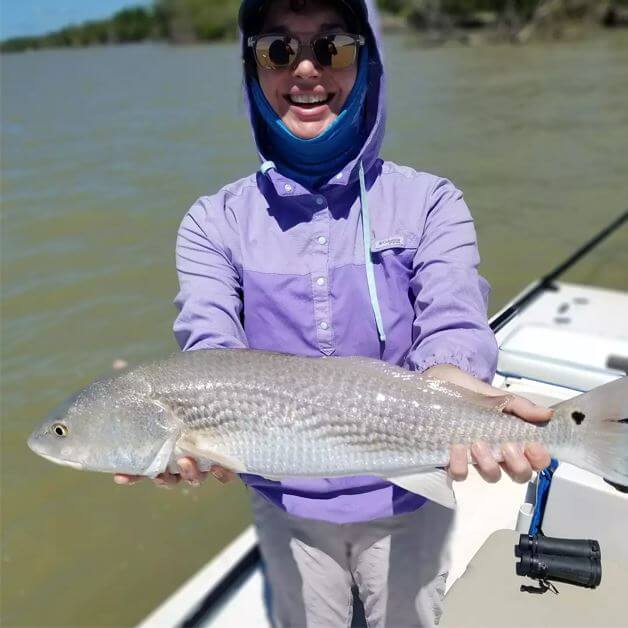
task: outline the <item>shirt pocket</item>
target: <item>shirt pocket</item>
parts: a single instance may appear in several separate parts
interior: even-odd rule
[[[400,265],[406,270],[411,270],[414,256],[418,247],[419,239],[418,235],[410,232],[402,232],[384,237],[372,237],[370,246],[371,256],[374,263],[381,263],[387,265],[391,264],[395,266]]]

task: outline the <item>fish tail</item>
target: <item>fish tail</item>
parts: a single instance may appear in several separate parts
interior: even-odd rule
[[[628,487],[628,377],[623,377],[554,406],[555,416],[566,416],[573,424],[575,438],[573,446],[568,447],[560,457],[566,461],[593,472],[616,484]]]

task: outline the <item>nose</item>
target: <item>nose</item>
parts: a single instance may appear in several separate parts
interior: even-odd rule
[[[321,67],[317,64],[309,47],[305,46],[293,70],[293,77],[298,78],[305,79],[318,78],[321,73]]]

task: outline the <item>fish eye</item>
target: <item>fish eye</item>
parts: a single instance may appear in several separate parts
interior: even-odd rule
[[[68,427],[61,423],[54,423],[51,427],[51,429],[54,434],[59,437],[64,437],[66,436],[68,432]]]

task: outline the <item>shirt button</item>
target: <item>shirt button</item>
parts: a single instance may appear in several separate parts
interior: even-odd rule
[[[315,200],[316,204],[320,206],[322,206],[325,202],[325,201],[324,197],[320,196],[317,196]]]
[[[292,187],[290,184],[285,184],[284,186],[284,190],[287,192],[291,192],[293,188]]]
[[[323,245],[326,244],[327,240],[326,237],[322,236],[319,236],[317,240],[319,244]]]
[[[326,321],[322,321],[320,324],[320,328],[324,330],[327,330],[329,326],[327,322]]]
[[[340,180],[341,178],[342,180],[343,174],[342,172],[341,172],[336,175],[336,179]]]
[[[325,285],[325,278],[321,277],[319,277],[316,281],[317,285],[321,286]]]

